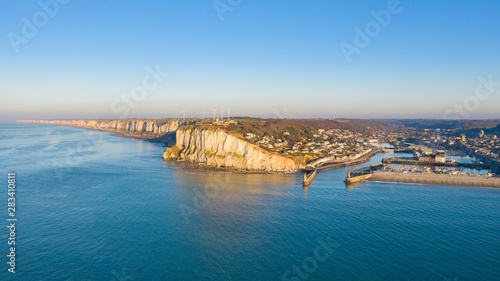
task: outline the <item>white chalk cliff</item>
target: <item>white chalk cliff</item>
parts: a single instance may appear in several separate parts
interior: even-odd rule
[[[246,141],[229,134],[222,129],[209,126],[185,126],[177,130],[176,135],[176,145],[166,149],[163,156],[165,160],[184,160],[206,165],[212,167],[228,167],[238,169],[253,171],[286,172],[295,172],[299,168],[292,159],[283,156],[277,153],[267,151]]]

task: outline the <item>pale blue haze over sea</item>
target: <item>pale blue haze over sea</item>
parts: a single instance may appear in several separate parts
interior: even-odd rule
[[[144,141],[119,137],[107,133],[75,128],[40,124],[0,123],[0,164],[4,182],[0,198],[0,208],[5,226],[7,217],[7,171],[15,171],[17,179],[17,272],[14,279],[7,271],[7,228],[2,229],[0,280],[281,280],[284,273],[313,255],[319,239],[325,240],[329,237],[335,244],[333,251],[324,262],[317,262],[317,269],[308,274],[308,280],[500,280],[500,189],[364,182],[349,190],[343,183],[347,168],[322,172],[305,192],[301,185],[301,175],[269,175],[233,174],[193,169],[187,170],[174,163],[162,163],[163,146]],[[197,208],[192,201],[208,187],[215,194]],[[194,207],[197,211],[187,219],[180,210]],[[383,155],[376,155],[370,163],[379,163]]]

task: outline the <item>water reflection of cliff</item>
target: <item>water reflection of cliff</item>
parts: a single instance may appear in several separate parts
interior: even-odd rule
[[[234,261],[256,248],[263,248],[273,244],[272,237],[263,237],[260,233],[277,233],[283,219],[278,218],[283,211],[283,202],[289,201],[283,197],[292,197],[294,189],[301,188],[299,177],[295,175],[275,174],[239,174],[199,169],[183,169],[176,165],[166,164],[168,169],[174,168],[172,183],[167,185],[177,190],[177,202],[180,214],[184,221],[181,228],[174,230],[188,237],[192,247],[200,250],[196,260],[202,265],[218,268],[225,268],[226,263],[214,263],[214,254],[223,255],[215,260],[221,261]]]
[[[230,199],[237,200],[248,199],[248,195],[273,194],[281,194],[289,188],[295,187],[299,183],[298,176],[294,175],[280,174],[256,174],[240,173],[242,174],[228,172],[199,169],[176,169],[176,183],[179,188],[187,187],[196,188],[200,190],[217,188],[219,195],[214,199],[226,200]]]

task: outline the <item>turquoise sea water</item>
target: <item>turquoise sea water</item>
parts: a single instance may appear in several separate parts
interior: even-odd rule
[[[163,147],[143,141],[118,137],[111,134],[75,128],[40,124],[0,123],[0,165],[4,184],[0,191],[0,208],[3,224],[7,225],[7,171],[16,172],[17,185],[16,274],[7,273],[8,231],[5,226],[1,232],[0,280],[295,280],[500,280],[500,189],[363,182],[351,188],[345,187],[343,180],[349,168],[320,172],[312,185],[305,191],[301,185],[301,175],[253,175],[182,169],[178,163],[162,163]],[[384,154],[373,157],[370,163],[379,163]]]

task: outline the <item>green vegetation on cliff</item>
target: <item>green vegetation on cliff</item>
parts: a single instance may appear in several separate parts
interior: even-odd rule
[[[178,146],[174,145],[175,146],[168,147],[165,151],[163,157],[164,159],[171,160],[179,160],[180,158],[180,149]]]

